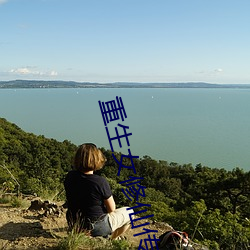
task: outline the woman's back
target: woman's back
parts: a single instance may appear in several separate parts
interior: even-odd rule
[[[79,212],[86,217],[91,218],[95,218],[107,213],[107,211],[104,204],[104,200],[109,198],[112,194],[110,187],[106,179],[100,176],[93,174],[85,174],[79,171],[74,170],[70,171],[66,177],[64,184],[65,188],[67,201],[69,210],[73,215]]]

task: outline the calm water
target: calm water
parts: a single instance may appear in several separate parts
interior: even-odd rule
[[[126,154],[129,147],[133,155],[143,156],[148,155],[157,160],[165,160],[169,162],[190,163],[194,166],[199,163],[210,167],[225,168],[229,170],[237,166],[246,170],[250,171],[250,90],[230,89],[21,89],[15,90],[0,90],[0,116],[16,124],[27,132],[31,132],[61,141],[67,139],[78,145],[84,142],[94,142],[101,147],[110,148],[98,103],[98,100],[105,101],[114,100],[116,95],[122,98],[128,118],[121,124],[129,126],[129,131],[133,133],[129,138],[131,146],[127,147],[124,140],[123,145],[120,149],[117,143],[113,145],[115,150]],[[114,122],[109,125],[111,137],[115,136],[113,126],[118,123]]]

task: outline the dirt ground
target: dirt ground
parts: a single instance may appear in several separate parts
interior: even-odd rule
[[[67,236],[67,225],[65,215],[66,210],[63,210],[60,215],[54,215],[44,216],[41,211],[33,211],[26,209],[13,208],[9,206],[0,204],[0,249],[10,250],[11,249],[36,249],[40,250],[45,249],[55,249],[60,239]],[[132,235],[142,232],[142,227],[131,229],[125,234],[128,241],[132,243],[135,246],[139,246],[140,239],[144,239],[147,238],[147,234],[135,237]],[[156,234],[157,237],[166,231],[170,229],[167,223],[151,223],[145,228],[159,231]]]

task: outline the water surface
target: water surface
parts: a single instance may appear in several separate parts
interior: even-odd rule
[[[148,155],[157,160],[166,160],[170,162],[198,164],[199,163],[211,167],[231,169],[238,166],[250,171],[250,158],[249,154],[250,142],[250,90],[238,89],[99,89],[81,88],[83,89],[0,89],[0,116],[5,118],[9,121],[15,123],[25,131],[52,138],[62,141],[66,139],[78,145],[84,142],[94,142],[101,147],[110,148],[99,106],[98,101],[107,101],[114,100],[116,96],[121,96],[128,117],[121,123],[129,127],[128,131],[133,133],[129,138],[131,146],[127,147],[124,140],[122,149],[114,142],[114,149],[127,155],[127,149],[130,148],[133,155],[143,156]],[[111,136],[115,136],[114,127],[118,122],[113,122],[109,127]]]

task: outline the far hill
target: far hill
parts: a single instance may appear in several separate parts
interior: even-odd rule
[[[104,83],[86,82],[64,81],[54,81],[32,80],[14,80],[12,81],[0,81],[0,89],[7,88],[7,89],[12,88],[16,89],[19,88],[243,88],[250,88],[250,84],[214,84],[202,82],[197,82],[175,83],[150,83],[128,82],[122,82]]]

